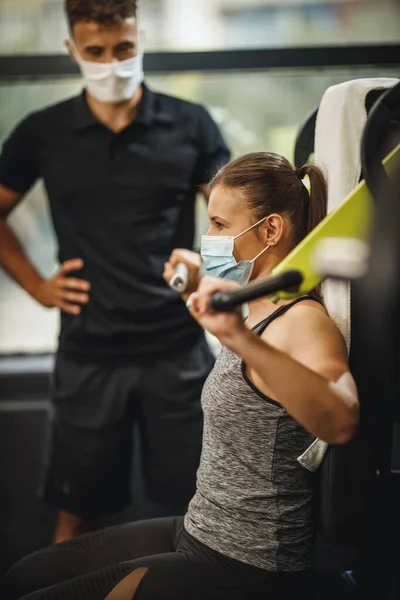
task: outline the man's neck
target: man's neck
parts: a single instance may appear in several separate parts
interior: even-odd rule
[[[90,109],[98,121],[102,123],[108,128],[116,133],[126,128],[137,117],[139,106],[143,96],[143,86],[140,86],[133,97],[126,101],[117,104],[105,103],[99,101],[87,92],[86,93],[86,98]]]

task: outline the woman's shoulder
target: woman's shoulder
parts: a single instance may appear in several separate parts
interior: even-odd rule
[[[333,353],[347,359],[347,351],[344,339],[338,327],[328,314],[324,306],[318,301],[311,298],[307,298],[297,303],[289,308],[276,323],[275,330],[270,332],[275,334],[279,340],[278,344],[282,350],[295,355],[307,348],[313,347],[315,351]]]
[[[328,316],[327,311],[323,304],[323,301],[316,297],[310,296],[304,296],[291,306],[288,311],[288,314],[291,313],[297,309],[297,314],[299,311],[299,309],[306,307],[314,309]]]
[[[285,319],[282,320],[282,324],[285,328],[305,330],[315,332],[321,329],[326,333],[328,332],[332,334],[341,336],[339,329],[328,313],[326,309],[321,302],[312,298],[307,298],[290,307],[285,314]]]

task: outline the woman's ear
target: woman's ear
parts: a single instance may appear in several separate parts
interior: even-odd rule
[[[285,226],[285,222],[282,216],[278,214],[270,214],[262,225],[263,242],[271,247],[277,245],[281,239],[284,233]]]

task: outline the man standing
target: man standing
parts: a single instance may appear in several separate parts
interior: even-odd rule
[[[136,0],[65,0],[70,29],[69,51],[80,66],[86,88],[82,95],[33,114],[20,123],[5,142],[0,159],[0,264],[32,297],[45,306],[61,308],[61,327],[53,383],[53,402],[41,494],[44,500],[58,507],[58,519],[54,541],[59,542],[90,530],[96,517],[122,510],[130,503],[130,476],[133,421],[140,425],[144,473],[150,499],[158,502],[180,504],[183,511],[194,489],[202,435],[201,389],[213,362],[203,331],[193,322],[179,296],[167,287],[162,278],[164,264],[174,247],[192,247],[194,231],[194,200],[200,187],[207,196],[207,183],[213,173],[229,160],[229,152],[213,120],[203,107],[153,92],[143,83],[142,56],[138,33]],[[46,281],[32,264],[5,219],[39,177],[44,179],[59,247],[60,269],[54,277]]]

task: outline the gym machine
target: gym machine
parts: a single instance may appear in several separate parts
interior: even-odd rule
[[[361,145],[363,183],[292,252],[270,277],[235,292],[215,294],[210,303],[215,310],[226,311],[262,296],[294,296],[304,293],[328,276],[351,280],[352,296],[352,342],[350,356],[350,366],[359,390],[361,413],[359,431],[348,445],[330,448],[320,469],[318,492],[318,520],[320,533],[332,546],[354,548],[354,566],[343,574],[350,598],[389,600],[400,598],[400,554],[397,549],[399,536],[400,473],[392,468],[394,426],[400,421],[400,370],[399,366],[400,330],[400,83],[387,91],[374,94]],[[352,235],[369,251],[358,255],[359,269],[354,269],[355,256],[339,256],[333,273],[318,272],[315,259],[318,241],[336,234],[340,237]],[[315,109],[303,124],[298,137],[297,159],[302,165],[312,153],[311,143],[317,114]],[[343,215],[343,205],[353,209],[351,226]]]

